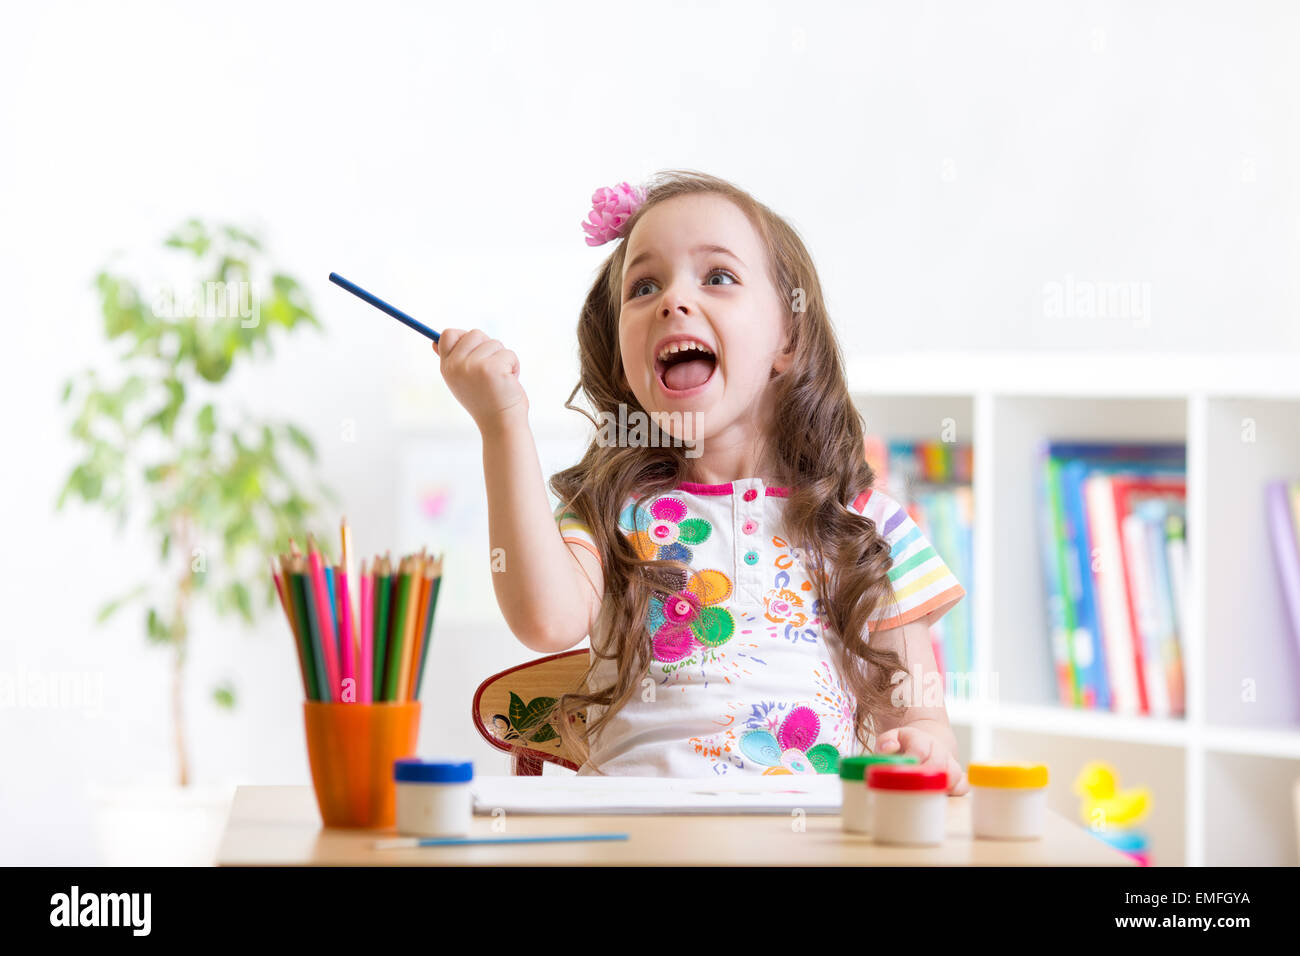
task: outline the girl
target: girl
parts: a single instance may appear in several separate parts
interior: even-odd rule
[[[600,415],[597,434],[580,462],[550,478],[561,507],[550,510],[514,354],[478,330],[446,329],[436,346],[443,378],[482,431],[491,548],[504,548],[505,568],[492,575],[498,602],[511,631],[532,651],[556,654],[592,637],[584,693],[564,694],[548,715],[584,775],[708,776],[726,773],[834,773],[841,755],[901,751],[948,773],[950,794],[968,790],[944,704],[928,628],[966,593],[904,510],[877,489],[864,455],[864,426],[845,385],[842,358],[811,258],[793,227],[741,189],[704,173],[676,170],[657,175],[647,189],[598,189],[586,228],[589,246],[621,239],[599,270],[578,319],[579,387]]]

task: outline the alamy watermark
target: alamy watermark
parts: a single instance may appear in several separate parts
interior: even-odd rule
[[[104,694],[104,672],[26,670],[21,667],[17,672],[0,671],[0,711],[18,709],[57,709],[80,710],[90,717],[101,716]]]
[[[256,328],[260,321],[260,305],[249,281],[204,281],[182,290],[163,284],[155,289],[151,301],[152,314],[159,318],[239,318],[243,328]]]
[[[892,678],[891,705],[896,708],[938,708],[953,700],[975,703],[996,703],[999,697],[997,672],[927,670],[920,668],[912,671],[897,670]]]
[[[611,411],[599,412],[596,440],[600,447],[686,447],[685,458],[698,458],[702,453],[703,414],[699,411],[680,411],[647,413],[638,409],[628,409],[625,403],[620,403],[617,416]]]
[[[1151,325],[1151,283],[1136,281],[1103,281],[1075,279],[1073,275],[1067,274],[1064,282],[1053,281],[1045,283],[1043,289],[1043,315],[1050,319],[1094,319],[1127,321],[1142,329]]]

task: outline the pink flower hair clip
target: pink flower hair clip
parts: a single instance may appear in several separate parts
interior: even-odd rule
[[[592,209],[582,226],[587,234],[586,243],[590,246],[600,245],[622,236],[627,222],[645,200],[645,191],[640,187],[632,187],[625,181],[612,188],[600,187],[592,195]]]

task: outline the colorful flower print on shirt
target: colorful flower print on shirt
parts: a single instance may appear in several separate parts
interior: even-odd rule
[[[648,509],[638,507],[630,502],[620,514],[619,523],[622,528],[632,533],[627,537],[641,560],[678,560],[689,563],[694,555],[689,546],[700,544],[707,540],[712,532],[712,526],[704,519],[687,517],[687,505],[678,497],[664,496],[655,500]]]
[[[804,612],[804,602],[800,596],[787,588],[774,588],[769,590],[764,599],[765,609],[765,616],[768,620],[778,624],[789,623],[795,627],[801,627],[807,620],[807,616]]]
[[[855,699],[847,687],[841,684],[830,662],[823,659],[813,671],[813,677],[817,687],[816,697],[821,714],[828,715],[829,727],[824,720],[821,733],[842,755],[855,753],[856,733],[855,729],[856,711]]]
[[[765,617],[775,625],[782,625],[780,630],[787,641],[815,643],[819,637],[821,602],[813,593],[813,587],[804,570],[805,552],[791,546],[780,536],[772,536],[773,546],[784,550],[776,555],[773,564],[776,569],[772,588],[764,595]],[[817,616],[810,619],[808,611]],[[768,629],[776,632],[778,628],[772,627]]]
[[[654,660],[663,663],[678,661],[688,656],[701,647],[717,647],[727,642],[735,631],[735,619],[728,609],[715,606],[731,595],[732,583],[726,575],[716,570],[703,570],[692,575],[684,590],[677,592],[664,601],[657,598],[651,599],[647,626],[653,636]]]
[[[753,676],[759,667],[765,668],[769,665],[762,644],[756,635],[756,629],[761,619],[757,614],[737,608],[733,613],[737,628],[736,634],[722,646],[712,646],[696,644],[688,656],[674,662],[660,662],[657,669],[664,675],[659,682],[665,690],[674,689],[686,694],[688,688],[707,689],[712,684],[734,686]]]
[[[771,726],[776,721],[776,715],[771,713],[778,706],[774,704],[755,705],[754,711],[747,723],[751,728],[740,736],[740,751],[752,761],[765,767],[764,774],[802,774],[838,772],[839,753],[836,747],[828,743],[816,743],[821,729],[821,720],[812,708],[804,705],[795,706],[773,730]]]

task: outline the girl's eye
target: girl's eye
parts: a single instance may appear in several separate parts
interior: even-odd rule
[[[716,275],[726,276],[730,281],[730,285],[739,281],[735,276],[725,269],[718,268],[711,271],[706,279],[706,284],[713,284],[709,280]],[[654,281],[650,279],[643,279],[637,281],[631,288],[631,298],[641,297],[637,294],[641,288],[647,284],[654,285]]]

